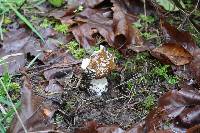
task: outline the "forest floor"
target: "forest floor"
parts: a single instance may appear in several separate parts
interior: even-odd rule
[[[200,72],[199,67],[200,21],[200,8],[199,1],[195,2],[189,1],[178,2],[174,0],[165,3],[146,0],[146,2],[126,0],[116,1],[112,0],[86,1],[77,0],[71,1],[56,1],[51,0],[47,1],[27,1],[19,0],[12,2],[4,2],[0,0],[0,53],[1,61],[0,72],[1,76],[0,97],[0,132],[37,132],[41,131],[48,132],[105,133],[114,133],[133,132],[140,133],[145,131],[150,132],[157,131],[176,132],[196,131],[196,125],[200,124],[199,112],[200,108],[200,94],[199,90]],[[83,65],[86,58],[90,59],[90,62],[84,70]],[[170,9],[167,5],[175,6]]]

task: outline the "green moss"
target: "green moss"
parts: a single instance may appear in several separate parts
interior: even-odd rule
[[[12,102],[15,104],[15,108],[17,109],[19,108],[21,103],[19,101],[17,97],[19,97],[19,95],[20,85],[18,83],[12,82],[12,76],[7,72],[3,74],[0,79],[1,80],[0,87],[0,103],[5,110],[5,112],[0,113],[0,131],[2,132],[3,130],[7,131],[5,130],[9,127],[12,120],[14,116],[15,112],[12,106],[11,102]],[[10,101],[8,97],[7,98],[7,94],[8,92],[12,99],[12,101]],[[1,62],[0,60],[0,64],[4,64]],[[6,71],[7,69],[5,65]]]
[[[56,7],[59,7],[63,5],[64,1],[65,0],[48,0],[48,2],[52,5]]]
[[[84,49],[82,47],[81,49],[79,43],[73,40],[74,41],[70,41],[67,46],[68,49],[73,56],[77,59],[82,59],[85,55],[86,53]]]
[[[62,33],[66,35],[68,33],[69,29],[69,25],[67,24],[62,24],[56,23],[55,27],[54,28],[56,31]]]
[[[151,95],[147,96],[145,100],[143,102],[143,107],[147,110],[151,110],[154,105],[156,100],[155,101],[155,96],[154,95]]]
[[[159,76],[165,79],[168,83],[173,85],[179,82],[179,78],[176,76],[169,74],[169,67],[171,66],[167,65],[162,65],[164,66],[160,65],[162,66],[156,67],[152,70],[152,74],[156,76]]]
[[[52,27],[52,25],[56,22],[52,21],[48,20],[50,19],[45,18],[40,25],[42,28],[47,28]]]
[[[69,29],[69,25],[67,24],[62,24],[58,22],[54,21],[56,20],[51,20],[47,18],[45,18],[40,25],[42,28],[50,28],[51,27],[56,31],[66,35],[68,33]]]
[[[84,7],[81,5],[80,4],[76,10],[74,10],[74,13],[78,13],[82,11],[83,11]]]
[[[7,25],[12,23],[12,21],[9,17],[5,17],[3,21],[3,24]]]
[[[133,86],[133,83],[130,81],[128,81],[127,84],[127,88],[130,90],[132,90]]]
[[[116,58],[117,59],[122,59],[123,57],[123,55],[116,49],[112,48],[108,48],[108,51],[113,54]]]

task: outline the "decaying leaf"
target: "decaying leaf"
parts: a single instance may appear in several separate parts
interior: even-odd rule
[[[168,92],[161,97],[158,102],[158,107],[151,111],[149,115],[147,116],[146,121],[146,127],[148,132],[158,130],[165,128],[167,128],[165,123],[168,123],[168,128],[173,131],[181,132],[184,131],[189,128],[194,126],[200,122],[200,114],[199,110],[200,104],[200,94],[192,87],[187,85],[183,85],[181,90],[173,90],[169,92]]]
[[[52,94],[50,93],[54,94],[57,93],[61,93],[65,90],[64,89],[56,80],[50,80],[48,86],[46,86],[45,91],[46,92]]]
[[[163,62],[167,63],[171,62],[176,65],[184,65],[190,63],[190,62],[192,59],[192,55],[184,48],[179,44],[177,43],[167,43],[163,44],[163,45],[152,50],[152,55],[155,56],[155,57]]]
[[[198,49],[198,47],[192,38],[192,35],[191,37],[190,33],[182,31],[180,31],[175,27],[169,24],[170,23],[162,22],[161,24],[161,28],[163,31],[164,35],[169,43],[177,43],[181,45],[183,47],[189,52],[190,52],[191,55],[193,55],[194,50],[197,49]]]
[[[13,73],[18,71],[22,66],[23,68],[27,60],[26,57],[28,53],[33,56],[37,56],[39,53],[40,55],[38,58],[43,61],[45,57],[45,53],[44,51],[52,50],[56,50],[57,48],[56,44],[50,43],[53,42],[49,40],[47,44],[48,45],[42,46],[40,45],[40,41],[31,35],[30,32],[29,32],[23,28],[19,28],[21,29],[16,29],[15,31],[11,31],[6,33],[4,39],[2,46],[0,49],[0,58],[4,59],[5,64],[4,65],[7,66],[8,66],[8,72],[13,74]],[[0,76],[3,72],[3,65],[1,65],[0,66]],[[50,32],[45,35],[49,36]]]
[[[197,83],[199,86],[200,76],[199,66],[200,60],[199,51],[200,51],[199,47],[196,44],[192,38],[192,37],[189,32],[180,31],[175,27],[167,23],[163,22],[161,24],[161,27],[165,36],[167,40],[168,44],[173,44],[180,45],[177,47],[179,47],[175,52],[169,51],[169,49],[165,51],[162,51],[165,56],[166,57],[167,54],[173,56],[167,56],[167,58],[165,58],[164,59],[169,60],[174,63],[176,65],[185,64],[189,62],[189,64],[185,66],[184,67],[184,68],[177,67],[176,70],[179,70],[179,73],[184,73],[180,75],[186,75],[183,77],[187,77],[191,78],[189,79],[190,81],[192,77],[196,82],[193,83]],[[181,55],[181,58],[176,58],[176,62],[175,60],[172,61],[172,57],[176,56],[177,54]],[[154,57],[156,57],[162,60],[163,58],[163,57],[157,55]],[[180,52],[180,49],[182,49],[182,52]],[[180,47],[182,46],[183,48]],[[187,53],[189,52],[190,54]],[[158,47],[157,49],[159,49]],[[192,58],[191,56],[192,54]],[[183,50],[184,49],[186,50]],[[171,54],[168,54],[169,53]]]
[[[80,18],[79,16],[76,21],[80,24],[72,29],[72,32],[76,40],[86,49],[90,48],[91,45],[95,45],[96,41],[96,38],[94,38],[94,34],[100,33],[99,34],[104,37],[104,39],[109,43],[107,44],[113,45],[114,41],[114,33],[112,27],[112,19],[107,16],[107,15],[111,13],[111,10],[103,10],[105,9],[100,10],[87,8],[80,14]]]
[[[30,54],[35,56],[40,53],[42,49],[34,38],[29,35],[31,34],[24,29],[19,29],[18,31],[12,32],[7,33],[7,34],[4,40],[3,45],[0,50],[1,52],[0,57],[3,58],[6,63],[6,64],[8,67],[8,71],[11,73],[13,73],[19,70],[19,68],[24,66],[26,62],[26,60],[25,58],[27,53],[31,53]],[[2,73],[2,66],[1,64],[1,70],[0,70]],[[2,74],[1,72],[0,76]]]
[[[139,52],[138,50],[142,51],[145,51],[147,48],[143,45],[143,41],[137,29],[133,28],[132,23],[137,20],[135,16],[126,14],[119,4],[120,3],[114,3],[113,8],[112,8],[114,13],[113,16],[113,29],[115,34],[115,38],[114,47],[118,49],[130,49],[134,51]],[[142,50],[141,50],[141,46],[144,49]]]
[[[195,79],[196,80],[198,85],[200,85],[200,49],[196,49],[194,53],[194,55],[193,59],[189,65],[188,64],[189,73],[190,71],[190,76],[194,78],[192,79]]]
[[[133,27],[132,28],[132,23],[138,18],[134,15],[121,8],[120,4],[116,2],[113,2],[113,6],[112,11],[110,6],[110,8],[94,9],[87,7],[78,15],[77,15],[73,18],[70,16],[73,14],[65,14],[60,15],[63,17],[55,17],[60,20],[62,21],[60,22],[71,24],[75,24],[75,26],[72,26],[71,32],[72,32],[75,38],[83,48],[88,49],[92,46],[96,44],[98,42],[97,37],[98,39],[99,35],[103,37],[108,44],[112,47],[116,48],[120,50],[124,53],[129,49],[130,49],[137,52],[147,50],[147,48],[143,45],[143,41],[138,30]],[[56,15],[51,15],[54,16]]]
[[[19,113],[19,115],[24,125],[28,132],[45,132],[49,130],[51,130],[53,131],[55,127],[54,126],[50,121],[56,109],[52,106],[51,101],[50,103],[46,102],[44,102],[45,99],[39,96],[34,95],[32,91],[32,88],[30,84],[29,79],[24,77],[24,85],[22,89],[21,88],[22,93],[21,98],[22,104]],[[11,124],[11,126],[8,130],[7,132],[10,133],[23,133],[24,131],[21,124],[19,119],[15,116]]]

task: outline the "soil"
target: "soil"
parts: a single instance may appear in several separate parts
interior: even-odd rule
[[[76,71],[80,71],[78,66],[70,68],[66,68],[68,70],[64,70],[59,74],[63,76],[55,79],[57,83],[58,81],[64,88],[64,92],[59,94],[52,94],[46,93],[44,88],[49,83],[45,79],[41,74],[39,70],[32,73],[30,72],[32,83],[33,86],[37,86],[34,89],[35,94],[45,97],[52,102],[58,107],[58,111],[54,114],[54,121],[61,129],[65,128],[67,132],[71,132],[75,129],[79,127],[83,126],[84,121],[94,120],[101,124],[118,125],[124,129],[131,127],[132,125],[145,119],[145,117],[151,109],[153,107],[157,104],[157,100],[162,94],[168,90],[169,86],[166,81],[160,77],[152,75],[152,70],[157,66],[162,65],[157,61],[149,56],[142,60],[141,59],[137,60],[137,54],[136,56],[131,57],[132,61],[125,67],[119,64],[126,64],[126,59],[118,60],[118,65],[121,69],[117,71],[113,72],[109,75],[107,77],[109,83],[108,86],[108,91],[104,93],[100,96],[97,96],[88,90],[91,77],[83,72],[77,74],[73,73]],[[154,96],[154,105],[147,109],[144,105],[144,100],[149,96]],[[71,73],[66,74],[65,72],[70,70],[74,71]]]

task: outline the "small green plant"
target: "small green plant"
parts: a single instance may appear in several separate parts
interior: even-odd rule
[[[133,26],[134,26],[139,29],[142,30],[146,24],[153,24],[155,22],[155,18],[152,16],[146,16],[142,14],[140,14],[139,17],[138,21],[134,23],[133,22]]]
[[[99,51],[100,49],[100,47],[98,46],[94,46],[91,48],[93,52],[95,51]]]
[[[80,4],[76,10],[74,10],[74,13],[78,13],[82,11],[83,11],[84,7],[81,5]]]
[[[59,7],[63,5],[64,1],[65,0],[48,0],[48,2],[52,5],[56,7]]]
[[[20,18],[20,20],[22,20],[32,31],[33,32],[41,39],[44,44],[45,42],[45,41],[41,34],[40,34],[30,22],[28,19],[19,12],[17,7],[21,7],[21,5],[26,1],[24,0],[0,0],[0,16],[2,19],[3,21],[4,19],[4,17],[7,12],[10,12],[10,10],[13,11],[16,15],[16,16]],[[2,40],[3,40],[2,27],[2,22],[4,22],[0,20],[0,35]]]
[[[20,85],[17,83],[11,81],[11,76],[7,73],[3,74],[3,76],[1,78],[1,79],[5,85],[8,90],[6,91],[13,91],[15,93],[19,93]],[[6,93],[3,89],[1,85],[0,88],[0,96],[5,97],[6,95]]]
[[[149,57],[149,53],[145,52],[141,52],[143,53],[137,53],[136,58],[136,60],[140,61],[144,61]]]
[[[59,32],[66,35],[68,33],[69,29],[69,25],[67,24],[62,24],[53,20],[51,20],[47,18],[45,18],[40,25],[42,28],[48,28],[53,27],[55,31]]]
[[[146,31],[146,28],[150,25],[151,25],[155,22],[155,18],[152,16],[146,16],[142,14],[140,14],[139,17],[138,21],[134,23],[133,24],[134,27],[139,29],[141,31],[141,35],[143,36],[145,40],[149,40],[153,38],[156,38],[157,36],[157,34],[151,33]]]
[[[84,49],[82,47],[81,49],[79,43],[73,40],[74,41],[71,41],[69,42],[67,47],[68,49],[71,53],[76,59],[82,59],[85,55],[86,53]]]
[[[134,70],[135,62],[133,60],[129,59],[128,58],[124,64],[125,69],[132,72]]]
[[[45,18],[40,25],[42,28],[47,28],[51,27],[54,22],[51,21],[46,18]]]
[[[112,48],[108,48],[108,50],[111,54],[112,52],[116,58],[117,59],[122,59],[123,57],[123,55],[116,49]]]
[[[145,23],[151,24],[155,22],[155,18],[152,16],[146,16],[142,14],[140,14],[139,17],[142,22]]]
[[[144,37],[145,40],[149,40],[157,37],[157,34],[154,34],[149,32],[145,32],[140,34]]]
[[[111,80],[114,80],[118,77],[120,77],[120,73],[116,72],[112,72],[110,76]]]
[[[6,133],[7,128],[9,127],[14,115],[17,111],[17,107],[18,108],[20,107],[20,103],[18,99],[15,99],[15,97],[12,97],[12,99],[11,98],[9,94],[9,92],[12,92],[14,95],[19,94],[20,86],[18,83],[12,82],[12,76],[7,72],[7,68],[5,64],[4,65],[4,61],[0,59],[0,64],[4,66],[4,71],[6,71],[0,78],[0,104],[1,108],[0,119],[0,132],[2,133]],[[12,100],[14,100],[15,101],[14,104]]]
[[[136,64],[138,63],[142,63],[146,61],[148,59],[149,55],[147,52],[140,52],[142,53],[137,53],[136,56],[135,56],[132,58],[127,59],[125,63],[124,64],[125,69],[132,72],[132,71],[136,69]]]
[[[69,29],[69,25],[67,24],[60,24],[56,23],[54,29],[58,32],[62,33],[66,35],[68,33]]]
[[[129,91],[131,95],[131,97],[135,96],[137,94],[135,90],[133,82],[130,80],[126,82],[127,88]]]
[[[4,17],[3,24],[7,25],[13,22],[12,21],[9,17],[8,17]]]
[[[138,81],[139,85],[142,81],[143,82],[147,83],[148,81],[146,77],[146,75],[142,76],[138,79],[137,83]]]
[[[130,81],[128,81],[127,84],[127,88],[130,90],[132,90],[133,86],[133,83]]]
[[[155,75],[159,76],[167,80],[168,83],[173,85],[174,84],[178,83],[179,78],[176,76],[170,75],[168,71],[168,70],[170,66],[168,65],[163,65],[165,66],[155,67],[152,71],[154,76]]]
[[[143,102],[143,107],[147,110],[151,110],[155,103],[155,96],[154,95],[150,95],[148,96],[147,96]]]

